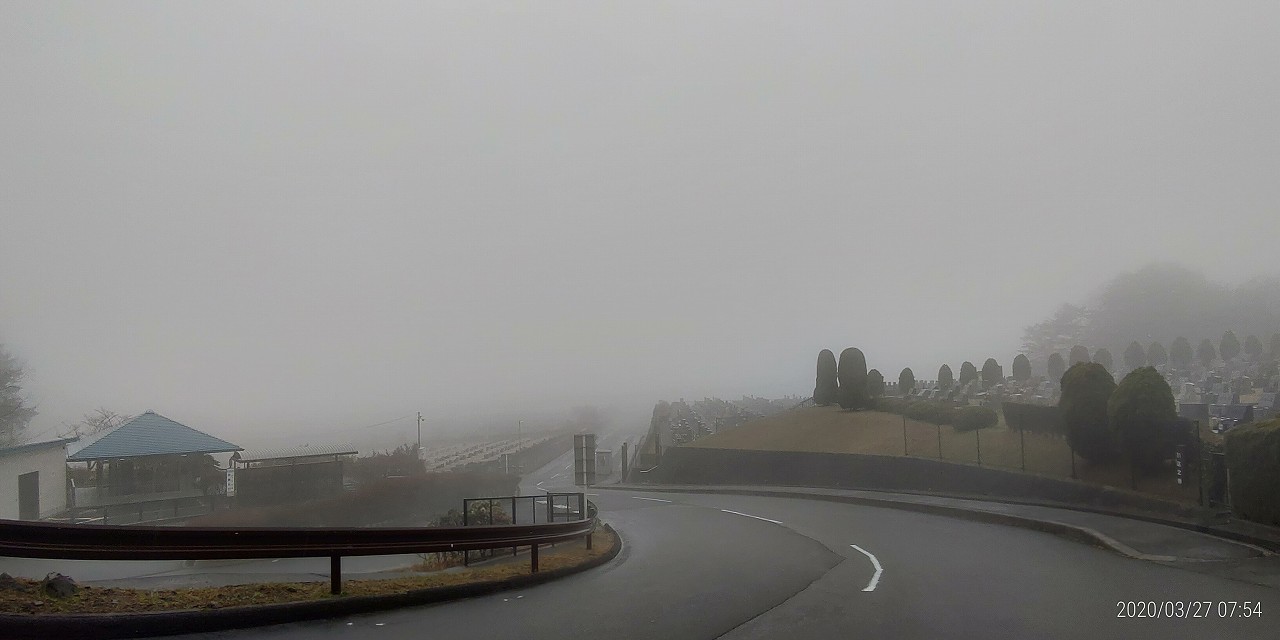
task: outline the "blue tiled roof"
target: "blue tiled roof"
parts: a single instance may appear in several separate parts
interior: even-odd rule
[[[67,461],[85,461],[89,460],[177,454],[193,454],[238,451],[241,447],[206,434],[153,412],[148,411],[109,431],[69,456]]]

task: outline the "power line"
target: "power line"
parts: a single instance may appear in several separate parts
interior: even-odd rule
[[[397,418],[373,424],[354,427],[339,427],[325,430],[322,432],[349,431],[370,429],[390,424],[411,418],[413,415],[406,415]]]

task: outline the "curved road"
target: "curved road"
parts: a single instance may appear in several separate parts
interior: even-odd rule
[[[541,586],[450,603],[338,619],[203,635],[210,638],[422,638],[429,637],[526,638],[1112,638],[1280,638],[1280,598],[1275,590],[1126,557],[1033,531],[889,509],[796,499],[706,494],[669,494],[599,489],[592,497],[605,519],[619,529],[625,540],[623,552],[607,566]],[[1117,619],[1118,600],[1262,601],[1262,619]],[[563,467],[570,461],[565,455],[527,480],[550,489],[569,489]]]

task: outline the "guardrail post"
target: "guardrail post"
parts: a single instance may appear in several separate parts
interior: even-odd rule
[[[591,551],[592,547],[592,542],[593,535],[591,534],[587,534],[586,539],[586,549]]]
[[[531,547],[530,560],[531,558],[531,573],[536,573],[539,569],[539,545],[533,544]]]
[[[341,557],[334,554],[331,558],[331,595],[341,595]]]

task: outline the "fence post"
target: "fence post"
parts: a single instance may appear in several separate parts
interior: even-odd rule
[[[936,424],[937,431],[938,453],[939,460],[943,459],[942,439],[941,434],[941,424]]]
[[[909,455],[908,445],[907,426],[907,419],[904,412],[902,419],[903,431],[904,453],[904,457]]]
[[[1025,457],[1025,431],[1019,428],[1020,440],[1021,468],[1022,472],[1026,472]]]
[[[981,460],[980,437],[980,429],[975,429],[976,448],[977,454],[977,462],[978,466],[981,466]]]
[[[1069,448],[1071,460],[1071,479],[1078,479],[1076,468],[1076,463],[1075,459],[1074,446],[1069,443]]]
[[[1197,439],[1197,466],[1198,503],[1202,508],[1204,505],[1204,490],[1203,481],[1204,453],[1200,428],[1200,420],[1195,420],[1195,428]]]
[[[539,545],[533,544],[531,547],[530,560],[531,558],[531,573],[536,573],[539,569]]]
[[[516,497],[511,497],[511,524],[513,525],[517,524],[517,501]],[[518,547],[514,546],[512,548],[512,555],[516,556],[518,552]]]
[[[331,595],[341,595],[341,560],[339,555],[333,555],[331,558]]]

